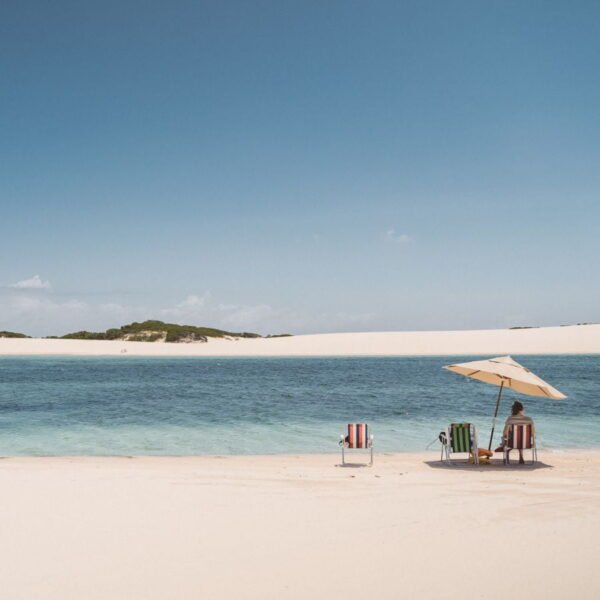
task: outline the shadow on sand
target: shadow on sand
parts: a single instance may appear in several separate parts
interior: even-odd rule
[[[540,469],[554,468],[553,466],[539,461],[534,464],[527,464],[521,465],[517,462],[513,461],[508,465],[504,465],[502,459],[493,459],[487,464],[474,465],[462,460],[453,461],[453,464],[444,463],[439,460],[431,461],[424,461],[425,464],[432,468],[437,469],[458,470],[465,471],[486,472],[502,470],[503,471],[511,471],[518,472],[539,470]]]

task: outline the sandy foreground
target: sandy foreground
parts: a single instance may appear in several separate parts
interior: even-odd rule
[[[301,335],[281,338],[222,340],[217,339],[204,343],[163,343],[36,339],[0,339],[0,355],[123,355],[146,356],[355,356],[450,355],[553,354],[600,354],[600,324],[591,325],[521,329],[425,332],[386,332]]]
[[[8,458],[0,460],[0,597],[8,599],[85,600],[222,599],[336,598],[353,597],[436,599],[456,597],[455,590],[475,599],[596,599],[600,597],[600,451],[542,452],[538,468],[489,466],[440,467],[435,453],[376,455],[375,467],[340,467],[338,455],[159,458]]]

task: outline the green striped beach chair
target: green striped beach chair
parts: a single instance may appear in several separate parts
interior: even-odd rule
[[[441,461],[445,461],[448,464],[452,464],[452,456],[455,454],[471,454],[474,458],[474,463],[479,464],[477,431],[476,428],[472,423],[453,423],[446,430],[445,435],[441,435],[442,442]]]

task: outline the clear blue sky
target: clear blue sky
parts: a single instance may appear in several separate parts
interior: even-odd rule
[[[0,327],[41,335],[112,326],[149,317],[265,333],[494,327],[600,321],[600,5],[596,2],[475,1],[331,2],[22,2],[7,0],[0,5],[0,197],[2,220],[0,242]]]

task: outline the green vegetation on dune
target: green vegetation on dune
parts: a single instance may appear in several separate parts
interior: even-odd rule
[[[49,339],[67,339],[92,340],[100,340],[111,339],[107,338],[105,333],[100,333],[85,331],[79,331],[60,336],[49,336]]]
[[[30,336],[28,336],[22,333],[13,332],[9,331],[0,331],[0,338],[30,338]]]
[[[79,331],[61,336],[61,339],[104,340],[147,341],[153,342],[157,341],[174,342],[205,342],[210,338],[234,337],[239,338],[261,338],[260,334],[245,332],[230,332],[219,329],[167,323],[155,320],[149,320],[140,323],[136,322],[117,328],[112,328],[102,332]]]

